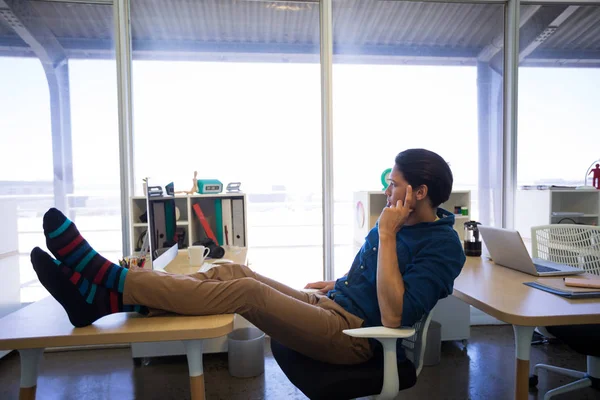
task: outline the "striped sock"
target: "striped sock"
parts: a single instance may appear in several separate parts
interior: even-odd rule
[[[47,253],[37,247],[31,251],[31,261],[34,269],[41,283],[64,308],[72,324],[77,327],[87,326],[106,315],[119,312],[135,311],[144,315],[148,314],[148,309],[143,306],[123,305],[122,294],[90,282],[79,273],[67,267],[59,261],[54,259]]]
[[[55,208],[50,208],[43,217],[43,227],[47,246],[51,253],[65,265],[87,279],[79,281],[79,285],[89,284],[100,285],[123,294],[125,280],[128,270],[108,260],[95,251],[81,235],[74,223],[67,218],[64,214]]]

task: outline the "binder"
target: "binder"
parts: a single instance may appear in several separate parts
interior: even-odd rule
[[[222,199],[222,221],[223,227],[224,245],[233,245],[233,237],[232,214],[232,210],[231,199]]]
[[[193,205],[193,208],[207,236],[208,237],[216,242],[217,242],[216,236],[214,234],[199,204],[197,203]]]
[[[217,244],[221,246],[225,243],[224,240],[224,229],[222,215],[222,201],[220,198],[214,199],[215,217],[216,232],[215,232],[217,240]]]
[[[232,214],[233,236],[233,245],[236,246],[245,247],[245,244],[244,215],[243,199],[231,199],[232,207]]]

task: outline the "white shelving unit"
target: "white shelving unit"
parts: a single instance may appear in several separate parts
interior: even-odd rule
[[[434,308],[432,319],[442,324],[442,341],[469,339],[470,333],[470,306],[452,295],[440,301]],[[368,233],[374,226],[387,202],[387,198],[383,191],[360,191],[354,193],[354,210],[355,214],[354,223],[354,249],[356,253],[363,244]],[[469,221],[471,213],[471,192],[467,190],[457,190],[452,192],[449,200],[440,206],[453,213],[455,207],[465,207],[468,211],[467,215],[455,215],[455,222],[454,227],[462,241],[464,234],[464,222]]]
[[[586,225],[598,225],[600,221],[600,191],[594,190],[527,190],[519,189],[516,194],[515,221],[515,229],[519,231],[522,237],[531,239],[531,227],[542,225],[565,223],[580,223]]]
[[[222,193],[220,194],[206,194],[178,195],[174,196],[175,200],[175,206],[179,211],[179,218],[176,222],[177,227],[183,228],[185,232],[184,248],[188,247],[205,236],[203,229],[193,210],[194,204],[200,204],[205,215],[214,232],[216,230],[215,213],[214,199],[242,199],[243,209],[244,240],[243,247],[248,247],[247,220],[247,202],[245,193]],[[140,237],[148,228],[147,222],[141,222],[140,218],[147,210],[147,201],[145,196],[135,196],[131,198],[131,225],[130,238],[131,248],[136,252],[141,245]]]

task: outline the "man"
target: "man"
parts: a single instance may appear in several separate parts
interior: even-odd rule
[[[389,327],[411,326],[434,307],[438,300],[449,295],[466,258],[457,234],[453,229],[454,215],[437,207],[450,197],[453,180],[450,168],[439,155],[425,149],[409,149],[397,155],[387,191],[388,204],[382,212],[376,227],[371,230],[346,276],[334,282],[317,282],[307,286],[321,289],[326,295],[310,294],[295,290],[254,272],[243,265],[222,265],[203,273],[183,276],[145,270],[128,270],[110,262],[94,251],[79,233],[75,225],[56,209],[49,210],[44,217],[44,231],[48,248],[57,260],[38,248],[31,251],[32,264],[41,282],[62,305],[74,326],[86,326],[105,315],[117,312],[134,311],[150,315],[153,309],[188,315],[238,313],[282,344],[314,359],[337,364],[354,364],[366,361],[373,356],[373,349],[368,339],[354,338],[342,333],[344,329],[382,325]]]

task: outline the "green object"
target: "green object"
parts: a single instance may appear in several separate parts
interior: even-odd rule
[[[462,207],[461,210],[461,214],[464,216],[468,216],[468,209],[464,207]]]
[[[391,174],[392,170],[392,168],[387,168],[389,169],[384,170],[382,174],[381,175],[381,182],[383,186],[383,189],[381,190],[386,190],[389,185],[389,175]]]
[[[198,187],[198,193],[203,194],[217,194],[223,192],[223,183],[216,179],[197,179]]]
[[[165,208],[165,212],[166,234],[166,239],[169,243],[175,238],[175,228],[176,224],[175,217],[174,201],[166,201],[164,206]]]
[[[224,239],[223,225],[222,210],[222,200],[218,198],[219,199],[215,199],[215,212],[216,230],[215,235],[219,246],[223,246],[225,244]]]

